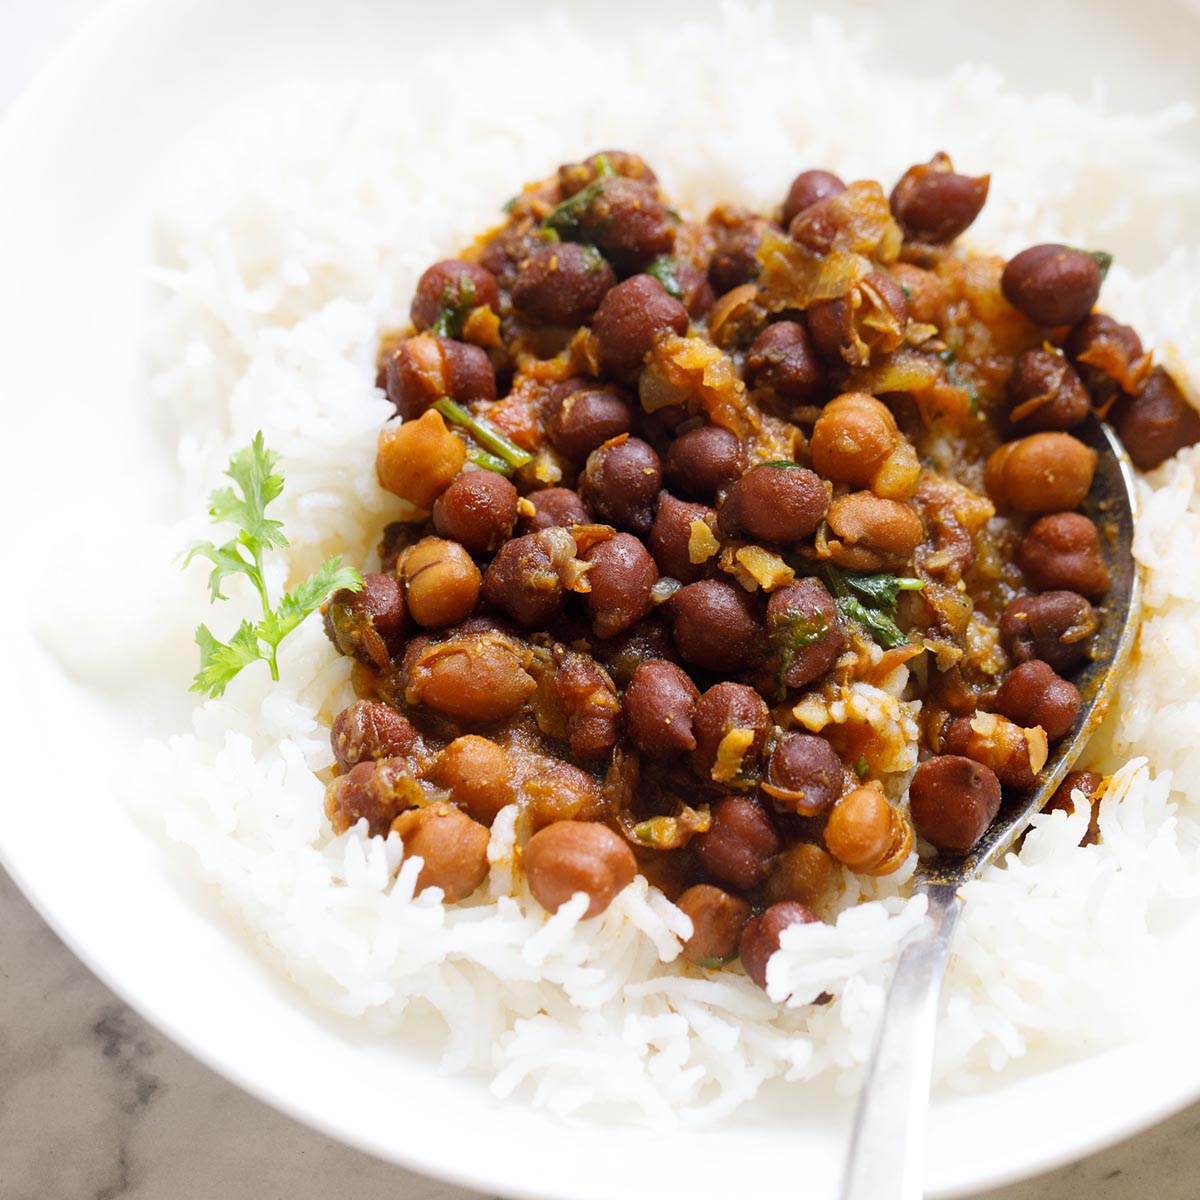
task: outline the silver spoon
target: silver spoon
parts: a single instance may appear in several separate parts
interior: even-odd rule
[[[1058,744],[1041,774],[1039,787],[1016,802],[1009,799],[979,844],[966,856],[941,855],[919,865],[914,890],[928,898],[928,921],[901,949],[858,1103],[841,1194],[842,1200],[922,1200],[928,1109],[938,1005],[952,937],[961,907],[960,888],[1012,847],[1061,782],[1106,713],[1118,680],[1129,660],[1136,637],[1140,607],[1140,586],[1131,552],[1136,504],[1132,467],[1118,439],[1107,425],[1092,417],[1073,433],[1099,453],[1093,486],[1081,509],[1098,524],[1112,582],[1102,610],[1091,661],[1073,678],[1084,702],[1074,732]]]

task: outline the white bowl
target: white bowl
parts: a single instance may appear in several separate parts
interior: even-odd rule
[[[408,52],[452,23],[458,37],[481,37],[516,11],[538,13],[534,3],[439,6],[346,0],[189,0],[168,4],[134,0],[105,9],[32,88],[13,112],[0,139],[0,339],[5,429],[0,487],[8,568],[0,631],[12,710],[2,732],[8,777],[0,803],[0,858],[48,922],[101,978],[169,1036],[247,1090],[318,1129],[382,1157],[468,1186],[520,1196],[593,1200],[673,1194],[704,1200],[738,1194],[833,1195],[850,1111],[797,1089],[779,1088],[751,1113],[704,1135],[556,1125],[516,1103],[497,1104],[478,1080],[442,1077],[433,1058],[319,1014],[257,959],[248,940],[231,931],[207,894],[168,873],[161,852],[134,826],[115,798],[118,773],[145,732],[176,716],[182,702],[130,682],[116,698],[82,686],[25,631],[25,613],[40,601],[34,565],[50,545],[69,555],[74,538],[102,539],[129,562],[130,586],[138,586],[138,514],[171,507],[169,443],[146,403],[142,357],[153,184],[180,133],[297,74],[338,78],[385,69],[402,38]],[[1144,1041],[933,1106],[928,1195],[968,1195],[1080,1156],[1150,1124],[1200,1096],[1200,1029],[1193,1023],[1148,1028]],[[916,63],[975,56],[997,62],[1021,88],[1082,87],[1101,71],[1119,105],[1142,111],[1197,97],[1200,25],[1195,8],[1162,2],[1131,7],[1113,3],[928,5],[896,33],[895,53]],[[580,13],[596,22],[636,20],[637,4],[624,0]],[[104,629],[70,630],[81,653]]]

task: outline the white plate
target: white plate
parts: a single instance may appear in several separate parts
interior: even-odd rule
[[[107,8],[42,77],[13,113],[0,139],[0,321],[5,593],[0,624],[7,696],[18,700],[1,733],[8,778],[0,804],[0,857],[47,920],[97,974],[168,1035],[246,1089],[305,1122],[374,1154],[465,1185],[517,1196],[604,1200],[619,1196],[833,1195],[849,1110],[785,1088],[754,1113],[703,1136],[555,1126],[517,1104],[496,1105],[477,1081],[441,1078],[432,1060],[319,1015],[264,966],[213,910],[209,898],[168,874],[158,850],[131,823],[113,797],[110,771],[170,705],[132,685],[119,700],[98,695],[71,679],[23,630],[24,613],[40,601],[35,564],[49,546],[68,556],[75,539],[101,539],[129,562],[130,586],[138,584],[137,514],[170,504],[167,443],[145,400],[142,359],[152,186],[181,132],[287,77],[356,75],[394,68],[398,46],[411,53],[450,21],[460,37],[478,37],[527,4],[411,5],[359,0],[197,0],[168,4],[139,0]],[[963,1196],[1081,1156],[1156,1121],[1200,1095],[1200,1026],[1149,1029],[1145,1042],[934,1106],[928,1194]],[[1200,28],[1195,9],[1164,3],[1093,3],[928,6],[896,34],[894,53],[911,64],[986,55],[1030,91],[1048,83],[1081,90],[1098,70],[1121,105],[1141,111],[1196,97]],[[585,11],[595,21],[637,20],[632,0]],[[71,631],[82,652],[103,628]],[[1129,1003],[1147,1003],[1132,982]]]

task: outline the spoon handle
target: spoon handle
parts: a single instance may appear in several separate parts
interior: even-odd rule
[[[886,999],[884,1012],[858,1103],[840,1200],[922,1200],[929,1096],[939,998],[953,932],[961,906],[955,885],[934,884],[922,889],[928,897],[928,923],[901,951]]]

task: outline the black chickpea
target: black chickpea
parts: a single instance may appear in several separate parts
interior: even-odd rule
[[[721,580],[704,580],[684,587],[673,595],[666,606],[672,621],[675,642],[681,656],[687,661],[708,670],[732,671],[747,668],[760,656],[766,645],[761,617],[753,600],[741,587]]]
[[[976,845],[998,813],[1001,801],[1001,783],[988,767],[969,758],[955,755],[943,755],[929,759],[918,767],[911,782],[909,794],[911,816],[919,834],[939,849],[964,854]]]
[[[662,485],[662,469],[658,455],[649,444],[638,438],[622,436],[604,444],[590,453],[578,489],[583,500],[599,519],[641,535],[648,533],[653,521],[654,505]]]
[[[402,650],[410,622],[403,591],[395,576],[368,572],[363,578],[363,587],[358,593],[343,589],[333,594],[324,609],[324,627],[327,635],[341,653],[377,667],[386,667],[393,657]]]
[[[620,274],[629,274],[643,268],[657,256],[669,252],[674,245],[675,231],[671,218],[654,185],[644,179],[634,179],[617,175],[597,180],[585,191],[576,193],[565,212],[561,209],[548,220],[564,239],[583,242],[596,247]]]
[[[867,366],[873,352],[889,352],[902,345],[909,314],[909,305],[902,286],[885,272],[874,271],[867,274],[854,288],[851,295],[843,298],[818,301],[808,309],[808,333],[817,351],[831,361],[840,361],[851,367]]]
[[[843,766],[837,754],[824,738],[806,733],[787,733],[777,740],[771,752],[765,778],[761,784],[761,790],[772,798],[777,807],[804,816],[814,816],[829,809],[842,793]]]
[[[601,361],[607,370],[618,376],[628,376],[639,369],[658,337],[671,332],[681,335],[687,332],[689,320],[687,311],[681,303],[669,295],[658,280],[648,275],[636,275],[611,289],[599,306],[592,321],[592,328],[598,342]]]
[[[387,704],[360,700],[341,711],[333,721],[330,738],[335,758],[340,770],[346,772],[360,763],[403,755],[415,749],[419,742],[419,735],[409,720]]]
[[[326,789],[325,812],[336,835],[344,833],[363,819],[367,820],[370,837],[386,835],[393,820],[420,790],[406,757],[395,757],[378,760],[364,760],[333,780]]]
[[[517,531],[519,535],[535,533],[548,528],[587,524],[592,520],[591,514],[576,491],[567,488],[553,487],[531,492],[525,499],[534,512],[518,516]]]
[[[711,531],[715,523],[715,512],[705,505],[679,500],[666,491],[659,493],[654,520],[646,543],[660,571],[684,584],[696,582],[713,574],[716,542],[705,537],[704,530]]]
[[[1087,252],[1056,244],[1040,244],[1021,252],[1007,263],[1001,281],[1004,296],[1012,305],[1037,324],[1053,327],[1075,324],[1086,317],[1097,300],[1104,274],[1095,257]]]
[[[990,176],[972,177],[955,173],[949,156],[939,152],[929,163],[913,166],[902,176],[891,193],[891,211],[909,239],[935,244],[949,243],[964,232],[978,216],[987,199]]]
[[[443,260],[428,268],[419,279],[410,312],[413,324],[420,332],[433,327],[445,309],[466,310],[483,305],[497,311],[499,307],[499,290],[494,274],[478,264],[460,260]]]
[[[405,341],[387,362],[384,377],[386,392],[399,414],[405,421],[418,417],[439,398],[446,396],[464,404],[495,399],[496,385],[494,369],[485,351],[478,346],[429,334],[420,334]]]
[[[957,717],[946,726],[942,735],[943,748],[947,754],[968,757],[989,767],[1004,786],[1024,791],[1031,788],[1046,757],[1048,738],[1031,728],[1025,728],[1006,717],[991,713]]]
[[[795,402],[807,402],[818,396],[824,384],[824,369],[817,356],[806,329],[796,321],[780,320],[769,325],[753,342],[746,355],[745,371],[747,382],[756,387],[770,387],[780,396]]]
[[[1162,368],[1154,368],[1139,393],[1132,397],[1123,398],[1114,408],[1112,419],[1117,432],[1135,465],[1144,470],[1152,470],[1185,447],[1200,442],[1200,413],[1189,403],[1176,383]]]
[[[606,169],[618,175],[652,184],[657,182],[657,175],[641,156],[626,151],[609,149],[601,151],[580,162],[565,164],[558,168],[557,177],[560,199],[568,199],[601,176]]]
[[[756,255],[767,222],[761,219],[753,218],[728,231],[718,244],[709,265],[708,278],[716,295],[720,296],[740,286],[753,281],[759,275],[760,267]]]
[[[394,820],[390,828],[402,838],[406,855],[421,858],[424,863],[416,881],[417,891],[430,887],[441,887],[446,902],[452,903],[464,898],[476,890],[487,876],[489,867],[487,855],[489,836],[486,828],[451,804],[441,801],[421,808],[409,809]]]
[[[675,439],[668,449],[664,461],[666,479],[674,491],[694,499],[711,502],[721,490],[739,477],[743,468],[743,448],[737,437],[729,431],[714,425],[704,425],[684,433]]]
[[[712,826],[692,840],[696,855],[703,867],[718,881],[745,891],[763,881],[770,872],[773,858],[779,852],[781,844],[772,819],[761,806],[742,796],[726,796],[712,807]]]
[[[1064,344],[1064,350],[1098,406],[1120,393],[1136,394],[1151,370],[1151,357],[1145,354],[1142,341],[1134,328],[1119,323],[1110,316],[1100,312],[1093,312],[1072,328]]]
[[[845,649],[846,641],[834,600],[823,584],[814,578],[806,578],[772,592],[767,608],[767,627],[776,654],[781,657],[779,677],[787,688],[804,687],[829,671]]]
[[[1065,735],[1074,724],[1081,708],[1081,697],[1074,684],[1058,675],[1048,664],[1039,660],[1029,660],[1015,667],[1005,678],[997,693],[994,704],[996,711],[1022,727],[1041,726],[1050,742],[1055,742]]]
[[[631,430],[634,420],[633,408],[627,393],[617,388],[586,384],[565,394],[547,426],[547,436],[553,448],[574,464],[578,464],[605,442]]]
[[[642,663],[636,668],[626,688],[623,711],[627,731],[635,746],[649,757],[663,760],[672,759],[695,748],[696,740],[693,729],[693,722],[700,695],[693,681],[678,665],[663,659],[654,659]]]
[[[1022,434],[1049,431],[1067,431],[1080,424],[1090,412],[1091,403],[1088,393],[1074,368],[1061,353],[1041,348],[1024,351],[1018,358],[1008,382],[1009,419],[1015,431]]]
[[[1071,670],[1087,659],[1098,623],[1096,612],[1084,597],[1074,592],[1059,590],[1034,596],[1024,595],[1016,597],[1005,609],[999,628],[1006,649],[1018,663],[1036,658],[1046,662],[1057,671]]]
[[[483,595],[486,602],[507,615],[521,627],[531,629],[552,622],[561,612],[565,599],[559,561],[564,553],[573,553],[573,545],[565,549],[565,543],[571,541],[570,534],[556,529],[548,529],[515,538],[504,543],[486,570],[483,582]],[[560,546],[555,534],[565,540]]]
[[[742,964],[748,976],[764,990],[767,985],[767,964],[770,958],[780,947],[780,937],[785,930],[793,926],[819,922],[817,916],[807,905],[794,901],[783,901],[772,905],[746,925],[742,932],[739,949]]]
[[[474,470],[460,473],[434,504],[432,515],[434,527],[440,536],[457,542],[473,553],[483,554],[496,550],[512,533],[518,510],[518,493],[510,481],[498,473],[486,470]]]
[[[586,576],[591,587],[585,596],[585,607],[594,633],[600,638],[610,638],[623,633],[649,614],[653,608],[652,589],[659,577],[654,561],[644,544],[631,534],[620,533],[599,542],[586,551],[582,558],[591,566]]]
[[[819,526],[829,507],[829,496],[825,484],[814,472],[794,463],[768,463],[751,468],[733,484],[718,514],[718,527],[727,535],[747,534],[752,538],[775,542],[795,542],[809,537]]]
[[[607,293],[617,282],[616,274],[600,252],[593,246],[566,242],[540,246],[521,266],[512,288],[512,301],[517,309],[540,320],[563,326],[577,326],[590,319]]]
[[[1063,512],[1044,516],[1035,521],[1021,541],[1017,553],[1017,562],[1031,587],[1039,591],[1066,590],[1093,598],[1101,596],[1110,588],[1110,575],[1102,553],[1099,532],[1093,521],[1079,513]]]
[[[792,182],[784,202],[782,212],[782,224],[787,228],[797,215],[819,201],[837,195],[846,190],[846,185],[836,174],[822,169],[809,169],[798,174]]]
[[[696,744],[692,757],[694,769],[703,778],[726,784],[753,776],[772,727],[770,711],[761,697],[754,689],[742,684],[727,681],[714,685],[702,694],[694,712],[693,723]]]

